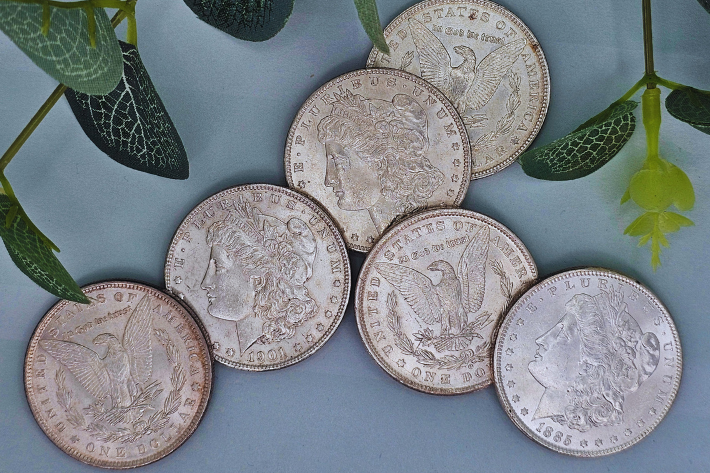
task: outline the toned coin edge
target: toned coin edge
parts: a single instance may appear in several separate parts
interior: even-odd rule
[[[51,321],[52,317],[69,305],[71,301],[61,300],[53,305],[44,315],[34,330],[26,351],[23,372],[25,395],[35,420],[45,434],[57,448],[76,460],[92,466],[109,469],[130,469],[144,466],[162,459],[175,451],[180,447],[192,436],[202,420],[211,394],[213,380],[212,363],[208,342],[204,335],[203,327],[190,310],[170,295],[160,290],[145,284],[129,281],[118,280],[95,283],[82,287],[84,293],[89,294],[93,291],[105,289],[136,289],[161,300],[165,303],[173,302],[185,311],[189,323],[194,323],[194,330],[201,335],[196,341],[201,344],[205,357],[200,361],[206,376],[205,382],[201,390],[202,395],[192,420],[186,429],[178,436],[171,449],[162,449],[139,460],[123,461],[112,461],[108,460],[96,461],[92,457],[81,452],[49,428],[31,392],[32,376],[28,369],[32,365],[41,335]]]
[[[474,392],[494,384],[493,367],[493,352],[490,361],[491,377],[485,382],[470,387],[449,389],[443,388],[434,388],[412,381],[397,374],[378,354],[367,330],[364,318],[364,311],[360,309],[364,304],[364,291],[361,287],[362,277],[370,271],[375,255],[381,245],[386,245],[400,228],[411,225],[435,215],[446,217],[457,216],[475,219],[484,222],[506,236],[515,245],[517,250],[525,257],[526,267],[531,270],[532,280],[530,284],[534,286],[539,272],[530,252],[517,235],[501,223],[492,218],[480,213],[466,209],[427,209],[411,216],[405,220],[390,228],[374,246],[368,255],[361,268],[356,287],[354,308],[358,329],[361,337],[368,352],[381,368],[396,380],[406,386],[427,394],[444,395],[454,395]],[[492,350],[498,332],[499,320],[492,332],[491,346]],[[505,314],[501,314],[501,319],[505,318]]]
[[[325,208],[323,204],[314,197],[302,190],[297,190],[294,184],[291,168],[291,150],[296,133],[296,129],[304,114],[308,112],[314,102],[319,99],[322,93],[332,85],[354,78],[370,74],[392,75],[409,80],[416,83],[435,95],[438,101],[443,105],[456,125],[459,136],[463,137],[464,168],[462,175],[470,175],[472,158],[468,133],[456,109],[446,96],[435,87],[420,77],[413,74],[395,69],[381,68],[369,68],[352,71],[336,77],[328,81],[311,94],[307,100],[302,104],[290,127],[286,142],[284,158],[285,172],[288,185],[292,190],[304,195]],[[454,201],[450,204],[446,203],[420,210],[425,210],[453,206],[459,206],[465,197],[470,183],[465,179],[461,179],[461,185]],[[368,253],[382,236],[393,227],[391,223],[383,234],[379,235],[373,244],[368,246],[351,243],[343,236],[346,248],[360,252]],[[344,235],[344,231],[337,219],[331,217],[340,234]],[[397,223],[411,214],[405,214],[398,217],[392,222]]]
[[[339,306],[337,316],[322,337],[308,349],[289,360],[266,366],[248,365],[234,361],[213,353],[210,346],[210,352],[215,360],[230,367],[247,371],[267,371],[285,368],[301,361],[313,354],[327,342],[342,322],[350,298],[351,284],[351,268],[344,239],[329,214],[315,199],[289,188],[268,184],[248,184],[231,187],[220,191],[205,199],[192,209],[179,225],[172,239],[167,252],[164,274],[165,279],[166,291],[191,309],[196,318],[202,323],[198,310],[192,307],[188,301],[173,293],[171,286],[171,276],[172,262],[178,241],[182,238],[185,228],[191,222],[190,218],[203,211],[205,207],[212,205],[230,194],[239,194],[244,191],[264,191],[277,192],[294,198],[308,207],[322,219],[332,233],[340,251],[340,255],[343,259],[344,286],[345,290]],[[204,331],[208,338],[209,334],[205,326]]]
[[[493,357],[494,369],[494,382],[499,400],[505,412],[517,427],[529,438],[539,444],[559,453],[577,457],[597,457],[609,455],[626,449],[636,444],[652,432],[665,417],[673,404],[679,388],[682,374],[682,350],[677,329],[670,313],[660,299],[648,288],[638,281],[618,272],[604,268],[593,267],[568,270],[555,274],[536,284],[523,294],[511,308],[499,328]],[[502,382],[501,362],[503,345],[506,332],[516,315],[535,294],[544,289],[548,284],[563,281],[571,277],[581,276],[606,277],[615,279],[637,290],[653,302],[654,306],[660,311],[670,328],[674,342],[677,348],[675,381],[659,416],[638,435],[623,444],[597,451],[582,451],[561,447],[536,434],[521,420],[505,394],[505,388]]]
[[[551,92],[549,68],[540,43],[527,25],[516,15],[506,8],[496,3],[485,0],[425,0],[406,9],[390,22],[384,30],[385,39],[392,34],[404,21],[429,8],[444,4],[466,4],[488,8],[503,16],[508,18],[532,40],[530,44],[536,55],[542,71],[543,93],[541,93],[542,101],[541,112],[530,135],[514,154],[504,161],[486,171],[476,172],[471,167],[471,180],[477,180],[491,175],[503,170],[515,162],[523,152],[527,150],[539,133],[548,112]],[[373,47],[367,59],[366,68],[372,68],[378,51]]]

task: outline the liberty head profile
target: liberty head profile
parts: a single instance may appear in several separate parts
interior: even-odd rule
[[[347,90],[342,94],[335,94],[332,112],[318,123],[318,140],[324,145],[327,161],[324,185],[332,188],[338,200],[337,204],[340,209],[352,211],[367,210],[378,232],[382,232],[397,217],[425,206],[427,201],[444,181],[444,174],[430,163],[426,155],[429,146],[426,111],[411,97],[404,94],[395,95],[391,101],[364,98]]]
[[[312,269],[317,250],[315,237],[304,221],[296,217],[284,222],[275,217],[263,214],[241,196],[224,218],[213,223],[208,229],[206,241],[211,248],[209,263],[201,285],[202,289],[207,291],[208,303],[207,312],[216,318],[235,321],[241,354],[256,342],[266,344],[293,337],[298,326],[317,313],[317,304],[304,284],[312,277]]]
[[[585,432],[594,427],[617,425],[623,421],[625,395],[635,392],[647,378],[653,374],[659,362],[660,348],[657,336],[651,332],[643,333],[639,324],[629,313],[622,291],[611,289],[596,295],[576,294],[565,305],[565,313],[558,323],[536,340],[538,347],[535,357],[528,365],[529,372],[545,389],[533,418],[537,419],[547,417],[572,429]]]

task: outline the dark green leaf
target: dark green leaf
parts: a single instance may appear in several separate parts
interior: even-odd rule
[[[10,256],[19,269],[40,286],[51,293],[61,298],[83,303],[90,303],[77,284],[58,260],[54,254],[28,226],[22,218],[14,217],[9,228],[4,225],[0,225],[0,236],[3,240]],[[13,204],[6,195],[0,195],[0,221],[5,222]]]
[[[535,178],[549,180],[570,180],[580,178],[592,173],[604,165],[616,155],[630,138],[634,131],[636,121],[633,111],[639,103],[632,101],[627,101],[614,107],[609,115],[601,114],[589,121],[590,125],[555,141],[545,146],[533,149],[523,153],[519,159],[525,173]]]
[[[366,33],[377,49],[386,54],[390,53],[389,48],[385,40],[377,9],[376,0],[354,0],[360,21]]]
[[[681,89],[673,90],[666,99],[666,107],[669,113],[674,117],[693,126],[703,132],[710,134],[710,92],[696,89],[691,87]]]
[[[294,0],[183,0],[201,20],[237,38],[250,41],[264,41],[276,35],[285,25],[292,12]]]
[[[698,1],[703,8],[710,13],[710,0],[698,0]]]
[[[74,114],[85,132],[98,148],[116,161],[131,168],[165,177],[176,179],[186,179],[189,174],[189,166],[187,156],[178,133],[152,83],[135,46],[119,41],[123,53],[124,63],[124,75],[117,87],[109,95],[87,95],[68,89],[65,94]]]
[[[76,90],[89,94],[106,94],[115,88],[120,78],[123,68],[120,49],[113,28],[107,15],[103,8],[94,8],[95,28],[95,48],[91,46],[88,30],[87,15],[84,9],[59,9],[51,6],[50,26],[47,36],[42,33],[43,21],[43,6],[35,4],[23,4],[2,0],[0,4],[0,29],[26,54],[41,68],[56,80]]]

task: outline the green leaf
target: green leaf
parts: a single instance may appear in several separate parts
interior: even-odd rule
[[[179,135],[164,106],[143,64],[135,46],[119,41],[123,53],[124,71],[122,79],[114,90],[106,95],[87,95],[68,89],[65,94],[73,112],[82,128],[96,146],[117,162],[134,169],[165,177],[176,179],[186,179],[189,174],[189,165],[186,153]]]
[[[710,0],[698,0],[698,1],[703,8],[710,13]]]
[[[678,167],[664,160],[660,160],[660,166],[653,169],[643,169],[639,171],[632,177],[628,190],[630,196],[642,209],[659,212],[666,210],[672,203],[680,210],[686,211],[693,207],[695,199],[694,190],[691,182],[685,173]]]
[[[284,27],[292,12],[294,0],[184,0],[188,7],[203,21],[237,38],[250,41],[264,41],[274,36]]]
[[[673,187],[673,203],[679,210],[684,211],[692,209],[694,205],[695,199],[694,189],[690,180],[683,170],[669,162],[667,172],[668,176],[668,180]]]
[[[681,215],[674,212],[667,211],[661,214],[662,219],[664,219],[664,223],[658,222],[661,224],[661,228],[665,233],[669,233],[670,231],[663,230],[663,225],[665,225],[665,222],[669,222],[672,221],[674,227],[677,226],[678,227],[675,231],[681,227],[694,226],[694,222],[686,217]]]
[[[360,21],[366,33],[377,49],[386,54],[390,53],[389,48],[385,40],[377,9],[376,0],[354,0]]]
[[[525,173],[535,178],[549,180],[568,180],[580,178],[592,173],[604,165],[616,155],[631,137],[635,129],[636,120],[633,111],[639,103],[632,101],[627,101],[613,107],[609,115],[603,114],[598,115],[598,119],[590,120],[591,125],[572,133],[545,146],[533,149],[523,153],[519,159]]]
[[[658,217],[658,213],[654,212],[646,212],[640,216],[635,220],[625,229],[624,234],[629,234],[627,235],[634,236],[645,235],[651,232],[655,226]]]
[[[666,108],[672,116],[695,127],[705,133],[709,133],[710,121],[710,92],[690,87],[673,90],[666,99]]]
[[[123,66],[119,45],[109,19],[103,8],[94,8],[95,30],[95,47],[92,48],[88,31],[89,25],[86,12],[83,8],[65,9],[50,7],[50,27],[46,36],[42,33],[43,23],[43,5],[18,3],[2,0],[0,4],[0,29],[37,65],[55,79],[73,89],[89,94],[106,94],[115,88],[121,76]]]
[[[0,224],[0,235],[11,258],[18,268],[37,284],[49,292],[61,298],[82,303],[90,303],[77,284],[58,260],[54,254],[28,226],[22,218],[14,218],[9,227]],[[0,221],[6,221],[13,204],[7,196],[0,194]]]

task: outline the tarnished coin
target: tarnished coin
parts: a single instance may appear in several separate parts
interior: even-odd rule
[[[336,78],[322,86],[303,105],[290,128],[285,153],[285,168],[289,185],[319,201],[333,217],[349,248],[366,253],[388,226],[397,218],[423,208],[460,205],[468,186],[470,167],[470,153],[468,139],[464,126],[454,108],[444,95],[422,79],[405,72],[388,69],[356,70]]]
[[[500,401],[513,422],[530,438],[551,449],[564,454],[587,457],[611,454],[632,446],[651,432],[668,412],[678,390],[682,367],[681,348],[677,331],[668,311],[654,294],[633,279],[605,269],[590,268],[568,271],[546,279],[525,293],[513,306],[501,325],[495,348],[494,361],[495,383]]]
[[[403,12],[386,27],[385,36],[390,49],[389,57],[373,48],[367,63],[367,67],[387,67],[408,71],[424,78],[442,91],[456,107],[468,130],[472,151],[472,180],[487,176],[506,168],[529,146],[539,132],[547,112],[550,94],[549,73],[546,61],[539,43],[524,23],[511,12],[497,4],[484,0],[433,0],[416,4]]]
[[[44,432],[59,448],[76,459],[97,467],[123,469],[145,465],[165,457],[187,440],[197,427],[206,408],[212,386],[212,365],[207,343],[196,322],[184,306],[156,289],[138,283],[114,281],[85,286],[82,290],[92,303],[85,305],[62,301],[53,306],[38,325],[28,346],[24,372],[26,393],[33,415]]]
[[[165,271],[166,287],[194,310],[209,334],[215,359],[231,367],[256,371],[278,369],[300,361],[317,351],[333,334],[343,317],[350,290],[350,266],[345,245],[337,229],[324,211],[309,199],[288,188],[261,184],[239,186],[222,191],[205,200],[189,213],[178,229],[169,248]]]
[[[492,382],[492,348],[500,319],[518,295],[528,288],[537,277],[536,265],[522,242],[508,229],[491,218],[468,210],[443,209],[422,212],[393,227],[374,247],[363,265],[357,285],[355,309],[359,330],[368,350],[382,368],[405,385],[431,394],[455,394],[468,392],[485,387]]]

